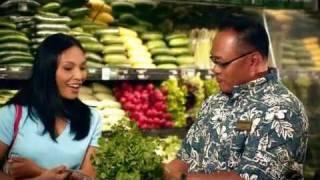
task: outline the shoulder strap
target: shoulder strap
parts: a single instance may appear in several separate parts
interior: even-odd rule
[[[19,130],[19,126],[22,115],[22,107],[21,105],[17,105],[16,103],[15,108],[15,117],[14,126],[13,135],[13,139],[11,143],[11,147],[13,145],[16,138]]]

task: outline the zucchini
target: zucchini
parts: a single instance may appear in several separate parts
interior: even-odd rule
[[[124,54],[126,49],[124,46],[118,45],[108,45],[110,46],[105,46],[103,50],[103,54]]]
[[[8,22],[0,21],[0,28],[6,28],[15,30],[16,29],[16,25],[13,23]]]
[[[57,12],[61,7],[61,5],[59,3],[55,2],[51,2],[49,3],[48,3],[42,6],[41,9],[42,10],[48,12]]]
[[[0,51],[0,61],[1,59],[2,58],[8,56],[16,55],[19,56],[31,56],[31,54],[29,52],[19,51],[5,50],[7,51]]]
[[[3,36],[11,35],[15,35],[26,36],[24,34],[16,30],[4,29],[0,29],[0,37]]]
[[[45,37],[41,38],[35,38],[31,39],[31,42],[35,44],[39,44],[43,42],[45,39]]]
[[[155,40],[159,40],[163,39],[163,35],[162,33],[154,32],[146,32],[148,33],[143,33],[141,37],[142,39],[148,41]]]
[[[77,17],[83,17],[89,14],[89,9],[86,7],[81,7],[79,8],[73,9],[68,12],[68,14],[69,16],[74,18]]]
[[[119,22],[124,24],[137,25],[139,20],[138,19],[137,17],[130,13],[125,13],[121,14],[119,18]]]
[[[87,52],[86,55],[86,59],[89,61],[98,62],[102,63],[100,62],[103,62],[103,58],[99,55],[95,53]]]
[[[27,44],[19,43],[13,43],[9,42],[11,43],[1,43],[0,46],[0,51],[9,50],[15,50],[28,51],[29,49],[28,45]]]
[[[37,24],[36,27],[36,29],[40,31],[45,30],[53,31],[64,32],[70,31],[70,29],[67,25],[63,24]]]
[[[172,48],[173,47],[188,46],[189,44],[189,39],[185,38],[177,38],[169,40],[169,44]]]
[[[109,35],[105,35],[100,39],[100,43],[101,41],[102,43],[107,45],[114,44],[123,44],[123,41],[121,37],[119,36]]]
[[[60,24],[58,23],[63,23],[65,24],[71,21],[71,18],[65,16],[61,16],[56,18],[51,18],[40,15],[35,15],[35,19],[42,22],[51,23]]]
[[[0,43],[16,42],[18,43],[22,42],[20,43],[28,43],[31,41],[25,36],[18,36],[12,35],[8,35],[6,36],[1,36],[0,39]]]
[[[139,0],[137,1],[133,1],[135,6],[138,11],[142,12],[149,11],[155,8],[158,4],[158,2],[157,1],[147,0]]]
[[[74,37],[82,43],[100,43],[98,41],[95,37],[91,36],[87,36],[79,35],[81,36],[76,36]]]
[[[82,43],[83,48],[87,51],[90,52],[94,52],[98,53],[102,52],[104,47],[103,46],[103,45],[95,43]]]

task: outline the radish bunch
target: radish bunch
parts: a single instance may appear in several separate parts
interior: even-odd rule
[[[143,129],[166,128],[172,127],[173,123],[171,114],[167,112],[166,96],[160,89],[155,87],[152,83],[144,84],[133,84],[125,82],[114,88],[114,93],[116,97],[121,104],[123,109],[129,114],[130,119],[136,121],[139,128]]]

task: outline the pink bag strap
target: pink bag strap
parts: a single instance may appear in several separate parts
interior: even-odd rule
[[[22,115],[22,107],[21,105],[17,105],[16,103],[15,108],[15,115],[14,126],[13,135],[13,139],[11,143],[11,147],[13,145],[17,136],[19,130],[19,126]]]

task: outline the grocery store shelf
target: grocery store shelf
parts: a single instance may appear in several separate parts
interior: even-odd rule
[[[260,8],[277,9],[281,8],[282,9],[303,9],[309,6],[307,5],[311,3],[309,2],[305,2],[305,0],[292,1],[288,0],[279,1],[275,0],[274,1],[270,0],[271,1],[255,0],[257,1],[251,0],[231,0],[227,1],[213,0],[187,0],[189,1],[181,0],[159,0],[159,2],[164,3],[186,4],[195,5],[203,5],[208,6],[208,5],[229,7],[231,6],[235,7]]]
[[[119,68],[104,68],[88,68],[88,80],[106,80],[104,81],[111,80],[165,80],[171,77],[183,78],[186,77],[192,77],[198,74],[204,79],[208,79],[213,77],[213,73],[209,70],[189,69],[141,69]],[[29,67],[20,67],[0,66],[0,79],[9,80],[26,80],[30,76],[31,68]]]

